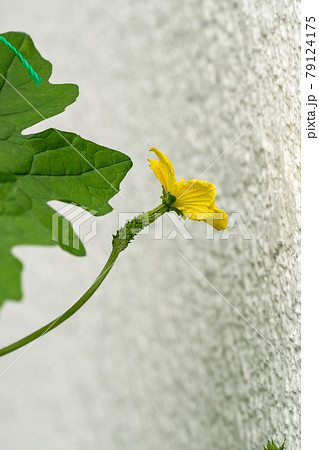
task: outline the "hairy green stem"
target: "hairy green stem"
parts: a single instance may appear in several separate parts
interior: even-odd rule
[[[169,204],[164,201],[163,203],[152,210],[141,214],[125,224],[113,237],[112,245],[113,245],[112,251],[105,265],[94,282],[85,293],[81,296],[79,300],[75,303],[66,311],[61,315],[36,331],[17,341],[1,349],[0,350],[0,357],[12,352],[41,337],[64,322],[77,312],[92,296],[107,276],[117,259],[119,255],[128,245],[141,230],[155,221],[159,217],[169,210]]]

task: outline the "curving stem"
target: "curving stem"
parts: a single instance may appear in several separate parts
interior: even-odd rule
[[[67,320],[79,310],[93,295],[102,283],[110,271],[119,255],[128,245],[141,230],[155,221],[159,217],[169,210],[169,204],[163,201],[163,203],[157,207],[145,213],[140,214],[124,225],[113,237],[112,245],[113,245],[112,251],[105,265],[96,279],[86,292],[82,295],[78,301],[73,304],[70,308],[61,315],[44,326],[21,339],[7,346],[0,349],[0,357],[12,352],[41,337]]]

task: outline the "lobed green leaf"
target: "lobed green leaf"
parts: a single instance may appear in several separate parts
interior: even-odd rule
[[[17,58],[0,42],[0,113],[0,304],[7,299],[18,300],[22,298],[21,281],[22,264],[12,254],[12,247],[19,245],[58,245],[65,250],[80,257],[86,253],[81,242],[78,248],[74,248],[74,233],[71,223],[67,221],[67,232],[58,231],[57,241],[52,239],[52,221],[56,211],[46,204],[53,199],[78,205],[95,212],[97,216],[106,214],[113,209],[108,202],[119,190],[120,184],[133,164],[130,158],[121,152],[93,143],[73,133],[52,129],[48,129],[40,133],[25,135],[20,134],[25,129],[64,111],[66,107],[75,101],[78,95],[78,87],[73,84],[52,84],[48,81],[52,72],[52,64],[42,57],[27,34],[18,32],[10,32],[2,35],[15,46],[44,81],[37,87]]]

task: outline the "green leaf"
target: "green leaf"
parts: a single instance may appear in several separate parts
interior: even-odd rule
[[[285,441],[279,448],[274,442],[272,438],[270,442],[269,440],[267,443],[267,447],[263,447],[264,450],[284,450],[286,448],[285,445]]]
[[[20,62],[5,46],[0,43],[0,113],[0,283],[0,305],[5,299],[20,300],[22,296],[20,280],[22,265],[12,254],[12,247],[19,245],[58,245],[72,254],[80,256],[86,254],[82,242],[77,249],[73,244],[74,232],[70,223],[63,220],[69,230],[63,233],[60,229],[56,241],[52,240],[52,221],[56,211],[46,204],[54,199],[81,206],[98,216],[106,214],[113,209],[107,202],[119,191],[119,185],[132,165],[130,158],[124,154],[89,141],[73,133],[51,129],[36,134],[22,135],[24,129],[64,111],[66,107],[75,101],[78,95],[78,87],[73,84],[52,84],[48,81],[52,72],[52,64],[41,57],[28,34],[17,32],[10,32],[2,35],[15,46],[43,80],[39,88],[35,85]]]

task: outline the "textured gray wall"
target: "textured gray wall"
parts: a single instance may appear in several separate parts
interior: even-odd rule
[[[299,449],[299,375],[295,370],[299,365],[299,97],[299,2],[284,0],[242,0],[128,1],[11,1],[1,6],[0,31],[25,31],[31,34],[40,52],[54,64],[53,82],[78,82],[81,92],[78,102],[52,121],[56,127],[79,132],[82,136],[128,153],[135,163],[123,185],[123,196],[112,199],[113,212],[98,222],[98,236],[87,244],[88,257],[77,259],[56,248],[16,248],[15,252],[25,263],[23,278],[25,297],[22,303],[7,303],[1,313],[0,342],[9,343],[60,313],[88,287],[104,262],[110,248],[110,236],[117,226],[117,212],[146,210],[159,203],[160,187],[147,166],[148,149],[152,144],[166,152],[176,164],[177,176],[197,177],[271,105],[269,109],[204,176],[218,187],[217,205],[229,212],[239,212],[253,238],[247,241],[235,235],[223,241],[216,232],[213,240],[205,240],[203,224],[192,222],[186,227],[197,239],[154,240],[154,228],[149,236],[140,236],[128,250],[95,297],[76,317],[35,344],[1,379],[1,448],[8,450],[64,449],[173,450],[248,450],[260,449],[269,437],[286,441],[289,450]],[[182,254],[281,353],[281,357],[178,253]],[[0,360],[2,371],[15,361],[22,351]],[[173,228],[166,217],[164,235]]]

